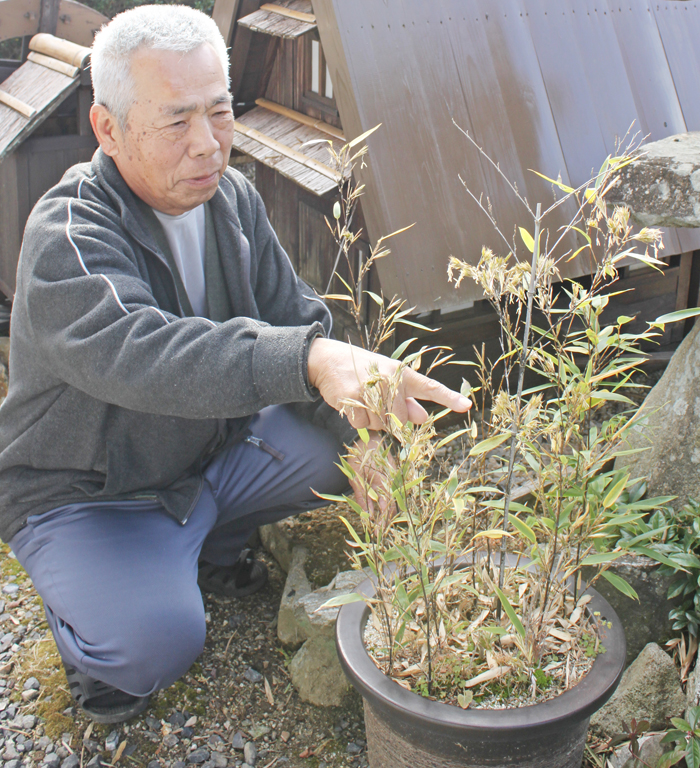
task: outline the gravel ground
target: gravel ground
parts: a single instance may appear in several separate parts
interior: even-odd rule
[[[151,768],[239,768],[246,765],[267,768],[275,766],[321,768],[362,767],[367,765],[360,698],[351,691],[341,707],[324,709],[302,703],[289,682],[286,666],[292,654],[281,646],[276,636],[276,618],[285,576],[269,558],[270,584],[254,597],[243,600],[206,595],[208,634],[205,650],[187,675],[168,689],[156,694],[147,713],[121,726],[94,726],[73,707],[57,652],[43,615],[41,601],[23,570],[5,546],[0,557],[0,581],[3,600],[0,617],[0,755],[7,768],[41,765],[51,768],[98,768],[99,764],[147,766]]]

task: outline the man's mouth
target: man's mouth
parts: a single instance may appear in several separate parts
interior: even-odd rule
[[[219,173],[218,169],[210,174],[188,178],[184,181],[189,184],[196,187],[204,187],[218,181]]]

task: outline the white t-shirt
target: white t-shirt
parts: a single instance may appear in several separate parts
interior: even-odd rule
[[[206,307],[206,293],[204,267],[205,245],[205,214],[204,203],[182,215],[168,215],[154,209],[154,213],[162,225],[194,313],[198,316],[204,316]]]

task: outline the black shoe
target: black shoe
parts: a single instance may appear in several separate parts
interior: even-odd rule
[[[98,723],[109,724],[119,723],[131,719],[144,711],[148,707],[150,696],[139,697],[128,694],[116,688],[81,673],[73,667],[64,662],[63,663],[71,695],[84,712],[93,720]]]
[[[198,584],[202,591],[233,597],[243,597],[251,595],[258,591],[268,582],[268,572],[266,566],[255,559],[253,552],[249,549],[245,549],[241,553],[237,562],[231,566],[223,566],[207,563],[203,561],[199,563]]]

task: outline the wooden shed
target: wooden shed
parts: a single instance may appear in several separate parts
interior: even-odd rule
[[[696,95],[700,64],[695,42],[700,34],[700,8],[695,0],[630,0],[623,6],[610,0],[437,0],[280,0],[262,4],[257,0],[217,0],[214,16],[231,46],[233,85],[237,116],[236,149],[256,159],[257,184],[282,242],[303,276],[323,292],[336,253],[322,216],[331,214],[334,180],[310,173],[296,152],[324,163],[317,145],[303,147],[303,143],[336,127],[352,138],[380,123],[382,127],[369,138],[369,165],[360,176],[366,187],[362,208],[368,241],[414,223],[414,229],[392,242],[393,257],[379,262],[378,277],[385,295],[402,295],[428,323],[444,329],[444,338],[466,353],[473,343],[495,337],[493,317],[474,283],[456,291],[446,281],[446,264],[451,253],[476,262],[483,244],[497,246],[489,223],[467,196],[459,177],[476,193],[487,195],[504,232],[527,223],[509,191],[453,124],[468,131],[531,201],[552,199],[552,187],[531,171],[535,170],[574,186],[584,182],[631,128],[652,140],[700,127],[700,112]],[[698,304],[700,231],[667,230],[665,238],[668,266],[662,279],[645,269],[626,269],[625,286],[637,289],[625,297],[625,312],[649,320],[666,311]],[[566,276],[586,275],[589,265],[573,262],[567,266]]]
[[[92,96],[89,74],[86,70],[93,36],[106,17],[72,0],[0,0],[0,39],[24,37],[22,61],[0,60],[0,292],[10,299],[14,295],[16,267],[26,219],[36,202],[73,165],[90,159],[97,145],[88,117]],[[46,29],[52,29],[64,37],[49,33]]]

